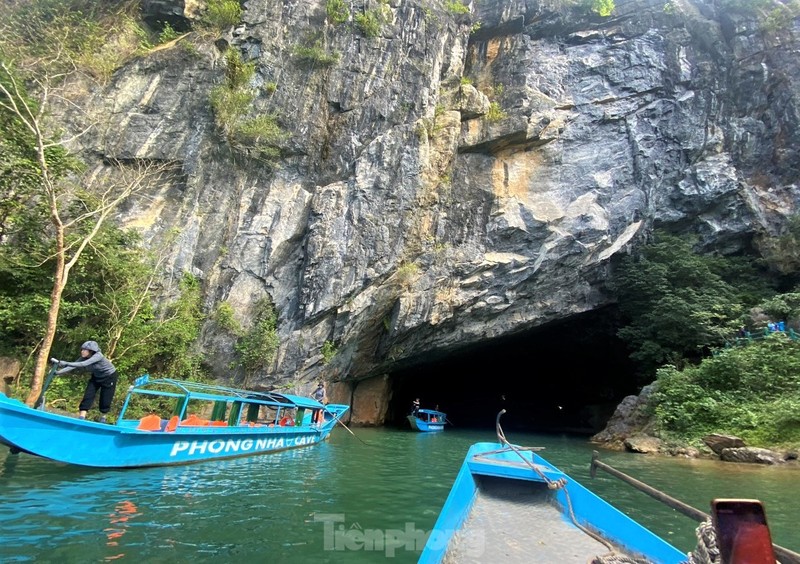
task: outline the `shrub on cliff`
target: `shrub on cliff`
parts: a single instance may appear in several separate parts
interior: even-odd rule
[[[702,436],[712,433],[729,434],[739,436],[752,446],[800,446],[800,343],[791,339],[784,333],[777,332],[748,346],[726,349],[694,366],[679,370],[673,366],[662,367],[658,372],[656,392],[650,397],[658,425],[664,435],[692,442],[698,442]]]

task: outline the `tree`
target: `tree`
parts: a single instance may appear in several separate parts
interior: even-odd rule
[[[638,362],[648,377],[653,375],[657,367],[667,363],[682,367],[687,361],[698,362],[708,351],[709,347],[722,345],[740,324],[745,310],[738,288],[728,282],[725,277],[730,268],[727,260],[711,256],[702,256],[695,253],[690,242],[664,233],[657,233],[653,243],[644,247],[638,255],[625,258],[614,275],[613,285],[616,289],[620,309],[631,322],[619,331],[619,336],[628,342],[633,350],[631,357]]]
[[[157,181],[171,168],[169,164],[140,161],[130,164],[113,161],[114,173],[98,171],[79,177],[68,174],[76,170],[78,166],[62,166],[65,159],[64,141],[54,140],[48,133],[46,120],[48,103],[70,71],[52,72],[58,66],[55,60],[41,66],[42,73],[29,75],[37,99],[30,96],[12,68],[5,62],[0,63],[0,111],[9,128],[18,132],[20,153],[24,155],[26,168],[30,177],[28,184],[31,201],[45,208],[50,225],[48,234],[52,244],[53,275],[47,319],[38,353],[36,357],[30,393],[26,399],[27,405],[33,405],[39,395],[58,321],[62,295],[68,283],[70,272],[86,249],[118,206],[133,194]],[[61,56],[56,51],[54,57]]]
[[[0,348],[14,355],[37,341],[34,374],[28,402],[37,396],[52,345],[92,338],[105,344],[103,349],[121,371],[132,374],[141,369],[165,370],[175,375],[199,377],[200,355],[190,352],[202,320],[199,282],[189,275],[179,279],[179,288],[168,285],[175,279],[162,276],[167,244],[153,253],[147,250],[135,232],[119,229],[111,220],[119,203],[169,174],[172,164],[133,159],[123,163],[107,157],[91,170],[66,148],[73,140],[94,130],[91,124],[68,140],[54,127],[53,110],[80,111],[80,94],[87,86],[107,79],[111,72],[145,45],[146,33],[138,24],[139,2],[108,3],[95,0],[42,0],[6,3],[0,26],[0,206]]]

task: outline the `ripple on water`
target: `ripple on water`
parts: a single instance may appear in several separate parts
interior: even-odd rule
[[[336,516],[337,526],[376,530],[413,528],[427,532],[433,525],[469,446],[476,441],[494,441],[493,433],[456,430],[431,435],[387,429],[353,429],[361,441],[339,428],[328,442],[313,447],[257,457],[242,458],[185,466],[117,471],[84,469],[61,465],[25,455],[10,456],[0,448],[0,558],[2,562],[140,560],[151,562],[190,561],[194,563],[240,559],[278,561],[375,562],[376,550],[330,550],[320,516]],[[799,471],[604,452],[600,459],[699,509],[707,510],[711,497],[756,497],[764,500],[776,543],[800,550],[800,534],[794,524],[800,521],[800,504],[786,504],[798,484]],[[694,547],[694,523],[603,472],[593,479],[588,476],[593,446],[584,440],[561,436],[517,435],[509,432],[509,439],[522,445],[547,447],[541,454],[588,487],[686,551]],[[393,563],[416,562],[421,546],[397,551]]]

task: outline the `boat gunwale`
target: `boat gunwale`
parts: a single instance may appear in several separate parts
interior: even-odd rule
[[[565,518],[574,510],[575,524],[607,540],[627,554],[642,555],[655,562],[674,564],[685,561],[685,555],[665,539],[657,535],[615,507],[534,452],[535,448],[526,448],[522,451],[530,454],[517,464],[511,457],[519,454],[499,443],[479,442],[470,446],[455,479],[418,561],[423,564],[442,562],[450,549],[450,545],[461,531],[470,515],[481,488],[481,476],[493,477],[511,481],[551,482],[563,481],[563,487],[551,489],[553,500],[560,508]],[[588,518],[591,511],[599,512],[594,520]],[[605,521],[595,522],[611,517],[614,525]]]

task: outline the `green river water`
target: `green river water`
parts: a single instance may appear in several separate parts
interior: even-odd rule
[[[202,562],[416,562],[426,534],[432,527],[468,448],[474,442],[496,440],[493,432],[452,429],[433,435],[395,429],[352,429],[358,439],[340,427],[322,445],[269,455],[184,466],[114,471],[84,469],[57,464],[23,454],[13,455],[0,446],[0,562]],[[712,497],[753,497],[765,502],[774,542],[800,553],[800,505],[795,496],[800,480],[800,467],[770,467],[656,457],[601,451],[601,460],[707,513]],[[508,439],[519,445],[546,447],[540,454],[579,481],[686,552],[695,546],[694,522],[605,473],[590,479],[589,468],[593,446],[581,437],[508,433]]]

